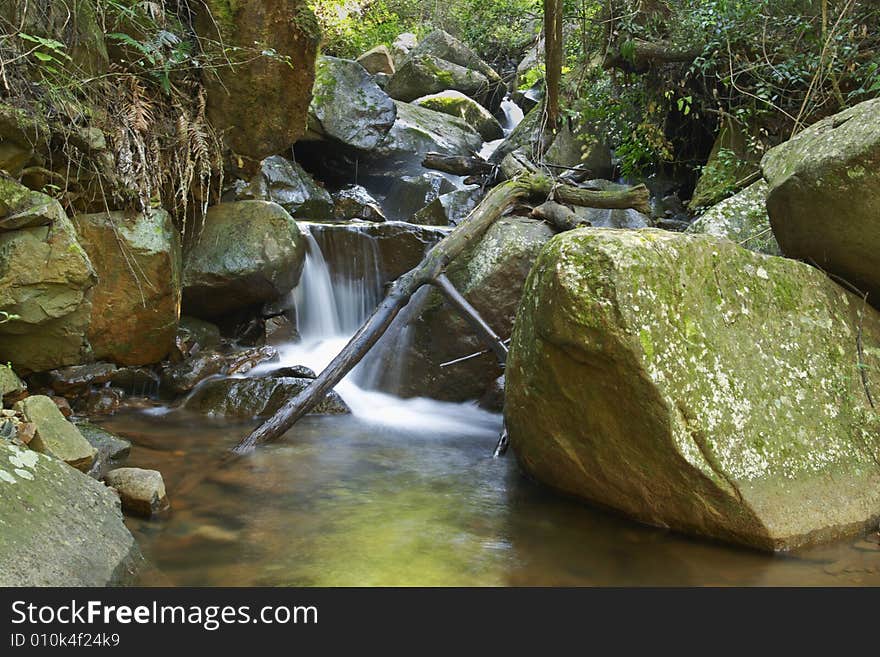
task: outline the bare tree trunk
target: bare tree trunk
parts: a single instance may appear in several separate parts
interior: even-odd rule
[[[548,125],[552,131],[558,126],[560,115],[560,104],[559,99],[562,70],[563,36],[562,0],[544,0],[545,64],[546,102],[545,108]]]

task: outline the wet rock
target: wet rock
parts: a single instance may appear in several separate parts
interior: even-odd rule
[[[300,365],[282,367],[269,373],[273,377],[279,377],[313,379],[317,376],[313,369]]]
[[[476,98],[492,111],[496,111],[507,91],[506,86],[497,72],[465,44],[443,30],[435,30],[422,39],[410,52],[409,59],[422,55],[428,55],[460,66],[477,72],[487,80],[489,86],[484,89],[481,98]]]
[[[387,93],[378,86],[367,71],[358,62],[323,56],[318,61],[315,85],[310,111],[314,118],[312,123],[319,134],[332,138],[348,146],[362,150],[370,150],[376,147],[386,135],[395,121],[397,111],[395,105]]]
[[[87,473],[93,479],[101,480],[109,469],[126,459],[130,453],[131,443],[96,425],[86,422],[76,422],[77,428],[83,436],[97,451],[95,461]]]
[[[243,374],[248,372],[255,367],[263,363],[274,361],[278,360],[278,351],[273,347],[269,345],[261,347],[255,348],[231,354],[226,357],[227,366],[226,373],[231,375],[236,374]]]
[[[81,410],[81,412],[90,417],[109,415],[114,414],[121,406],[125,398],[125,393],[121,388],[107,387],[90,390],[82,399],[77,401],[76,408]]]
[[[247,183],[238,180],[232,200],[262,200],[277,203],[295,217],[314,220],[330,219],[333,211],[333,202],[329,193],[322,187],[298,164],[279,155],[274,155],[262,161],[259,172]]]
[[[19,411],[27,422],[33,423],[37,429],[29,447],[36,451],[58,459],[84,472],[90,468],[96,455],[96,450],[90,446],[74,425],[66,420],[51,398],[40,395],[33,395],[15,404],[14,410]]]
[[[185,357],[200,350],[214,350],[220,345],[221,337],[219,328],[213,323],[190,316],[181,316],[179,323],[175,343],[179,357]]]
[[[458,225],[477,205],[483,196],[481,188],[475,184],[461,189],[442,194],[433,200],[411,217],[412,223],[423,225],[450,226]]]
[[[704,233],[726,238],[750,250],[771,255],[782,255],[771,228],[765,204],[768,187],[764,181],[759,181],[731,197],[722,201],[711,208],[689,226],[687,233]]]
[[[286,315],[281,315],[266,319],[264,323],[264,332],[266,345],[273,346],[277,346],[289,343],[298,339],[299,335],[295,325]]]
[[[16,396],[27,391],[27,387],[9,366],[5,365],[0,365],[0,409],[6,402],[7,398],[11,398]]]
[[[451,401],[480,399],[487,387],[502,373],[493,354],[486,354],[445,368],[439,367],[442,363],[485,350],[485,345],[463,318],[451,310],[438,292],[431,290],[410,321],[410,341],[394,345],[395,358],[403,362],[399,391],[406,396],[426,396]],[[508,216],[500,219],[488,230],[482,240],[455,259],[448,268],[448,276],[458,290],[477,310],[483,318],[502,339],[509,337],[520,300],[521,291],[532,264],[543,246],[553,235],[552,229],[543,222],[523,217]]]
[[[54,216],[53,224],[0,232],[0,311],[14,317],[0,324],[0,362],[11,362],[17,371],[22,375],[86,361],[91,357],[91,349],[86,335],[90,318],[92,289],[97,281],[93,265],[78,241],[75,229],[59,204],[45,195],[34,196],[30,190],[7,179],[0,181],[0,200],[9,207],[30,207],[48,203]]]
[[[479,402],[479,406],[484,409],[494,412],[499,412],[503,411],[505,395],[504,397],[505,378],[503,374],[490,383]]]
[[[299,278],[305,253],[305,245],[295,220],[278,204],[262,201],[242,201],[217,205],[209,208],[200,240],[186,254],[184,268],[183,310],[188,314],[203,318],[218,317],[234,310],[275,300],[292,290]]]
[[[543,101],[545,94],[545,87],[542,79],[527,89],[514,91],[510,95],[513,102],[526,114]]]
[[[599,178],[610,178],[614,171],[611,156],[611,151],[605,143],[598,139],[590,137],[572,131],[566,122],[560,127],[544,155],[544,162],[565,167],[574,167],[579,165],[589,172],[592,177]]]
[[[880,224],[877,220],[880,194],[880,98],[861,103],[850,109],[821,121],[800,133],[793,139],[772,149],[765,155],[761,166],[769,187],[766,204],[774,234],[785,255],[811,262],[869,294],[868,302],[880,307]]]
[[[207,351],[201,351],[181,362],[171,365],[164,366],[161,371],[161,379],[163,387],[177,394],[183,394],[193,389],[201,381],[211,376],[223,373],[226,368],[226,359],[224,355],[217,352]]]
[[[542,137],[542,120],[543,104],[535,107],[525,115],[521,121],[505,139],[498,146],[489,158],[490,162],[498,164],[509,154],[521,148],[534,146]]]
[[[133,214],[118,212],[76,215],[73,219],[79,239],[98,275],[98,282],[93,291],[91,315],[88,336],[96,359],[109,360],[122,365],[143,365],[161,361],[171,351],[176,330],[181,297],[181,253],[178,234],[168,213],[163,210],[155,210],[148,213]]]
[[[528,474],[563,492],[619,511],[644,522],[769,550],[789,549],[861,531],[880,509],[880,470],[875,457],[880,444],[880,422],[866,395],[862,371],[871,390],[880,385],[880,315],[812,267],[796,261],[760,255],[707,235],[681,235],[657,230],[621,231],[587,228],[559,234],[544,248],[530,275],[517,318],[506,375],[506,418],[512,446]],[[854,336],[860,329],[866,349],[860,357]]]
[[[413,104],[459,118],[480,134],[484,141],[490,141],[503,138],[503,130],[497,119],[481,105],[461,92],[453,90],[442,91],[442,92],[420,97],[412,101]]]
[[[482,144],[482,139],[477,132],[461,120],[442,113],[406,103],[395,103],[397,110],[397,119],[388,134],[373,152],[373,159],[396,159],[411,162],[415,159],[419,159],[429,152],[436,152],[444,154],[471,154],[478,151]]]
[[[207,382],[192,394],[183,405],[185,409],[210,415],[232,418],[243,418],[264,417],[272,415],[288,400],[300,392],[311,383],[311,379],[280,377],[245,379],[223,379]],[[337,393],[331,391],[310,411],[315,414],[344,414],[350,411]]]
[[[70,405],[69,401],[63,397],[54,396],[50,397],[65,419],[69,419],[73,414],[73,410]]]
[[[170,507],[161,473],[155,470],[126,467],[112,470],[106,474],[104,480],[106,484],[117,491],[121,500],[123,511],[128,514],[146,517],[150,517],[166,510]]]
[[[455,190],[455,185],[441,173],[430,171],[421,174],[400,176],[391,185],[385,199],[385,204],[394,220],[409,221],[420,210],[442,195]]]
[[[231,11],[229,0],[206,0],[195,8],[195,27],[199,37],[224,44],[235,66],[221,67],[206,77],[208,119],[223,136],[225,144],[237,154],[250,158],[255,164],[268,156],[283,152],[303,135],[315,74],[314,66],[320,34],[316,19],[304,0],[279,0],[269,3],[240,3]],[[255,42],[261,50],[277,54],[277,56],[252,56]]]
[[[456,90],[474,98],[485,98],[489,88],[489,82],[484,75],[476,71],[427,54],[410,54],[387,83],[386,91],[393,99],[405,102],[410,102],[423,96],[449,90]]]
[[[386,45],[379,45],[369,50],[358,57],[356,61],[359,63],[371,74],[383,73],[392,76],[395,72],[394,58]]]
[[[111,376],[109,381],[112,386],[117,388],[123,390],[125,394],[146,397],[155,395],[158,391],[160,383],[160,379],[157,373],[150,369],[143,367],[124,367],[116,370]]]
[[[366,221],[383,222],[386,218],[379,202],[363,187],[359,185],[348,185],[333,195],[334,203],[333,219],[338,220],[360,219]]]
[[[129,582],[142,560],[136,542],[124,524],[117,497],[103,485],[55,459],[0,441],[0,496],[4,500],[0,511],[0,586],[13,587],[46,586],[105,586]]]
[[[60,395],[73,397],[84,394],[93,386],[109,382],[118,368],[111,363],[100,362],[71,366],[48,372],[45,377],[49,386]]]

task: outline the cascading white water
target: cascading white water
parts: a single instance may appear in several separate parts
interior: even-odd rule
[[[374,309],[381,297],[380,260],[374,237],[359,232],[361,247],[356,253],[346,253],[346,262],[357,264],[353,271],[331,271],[318,240],[305,224],[300,224],[306,234],[307,252],[300,281],[291,298],[300,340],[279,348],[280,361],[255,368],[248,375],[261,376],[274,369],[295,365],[304,365],[318,372],[324,369],[345,345]],[[335,389],[358,419],[392,428],[419,431],[472,432],[483,427],[487,432],[497,430],[497,416],[470,404],[456,404],[423,398],[403,399],[368,387],[381,380],[383,368],[404,366],[388,352],[378,348],[337,385]],[[387,338],[393,343],[401,337],[392,332]],[[337,230],[358,230],[353,228],[333,227]]]
[[[500,107],[504,117],[500,120],[504,136],[503,138],[484,143],[478,154],[481,158],[488,159],[505,139],[524,118],[523,112],[509,97],[505,97]]]

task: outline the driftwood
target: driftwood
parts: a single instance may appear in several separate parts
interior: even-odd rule
[[[422,261],[414,268],[396,280],[385,298],[343,349],[307,388],[285,403],[273,416],[240,442],[233,451],[239,454],[247,453],[260,444],[278,439],[304,415],[354,367],[380,338],[415,292],[425,284],[435,285],[443,292],[454,308],[465,316],[502,362],[506,355],[507,347],[452,286],[444,274],[447,265],[469,246],[477,242],[494,222],[519,202],[530,197],[546,197],[552,191],[558,197],[566,197],[567,202],[603,208],[641,208],[647,205],[647,190],[642,186],[614,192],[599,192],[574,188],[568,185],[558,185],[541,173],[527,173],[494,187],[465,221],[430,249]]]
[[[447,155],[431,152],[426,154],[422,162],[423,167],[448,173],[461,176],[467,176],[484,175],[490,173],[494,168],[492,164],[478,157],[451,155]]]

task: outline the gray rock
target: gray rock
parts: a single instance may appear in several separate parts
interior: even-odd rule
[[[221,337],[219,328],[213,323],[190,316],[181,316],[175,341],[181,356],[189,355],[194,350],[214,350],[220,345]]]
[[[395,158],[411,161],[422,157],[428,152],[436,152],[446,154],[468,155],[478,151],[483,143],[480,135],[464,122],[448,115],[406,103],[396,102],[397,112],[397,119],[386,137],[377,147],[374,152],[375,157],[384,159]]]
[[[26,421],[35,424],[36,432],[29,445],[31,449],[60,460],[84,472],[89,471],[97,452],[83,437],[76,427],[66,419],[51,398],[41,395],[33,395],[16,403],[13,409],[20,412]]]
[[[410,221],[415,214],[440,196],[455,190],[453,183],[441,173],[432,171],[427,171],[423,174],[400,176],[393,181],[385,199],[385,204],[392,219]]]
[[[489,81],[482,73],[427,54],[411,54],[401,65],[389,81],[385,91],[395,100],[409,102],[423,96],[449,90],[456,90],[476,99],[482,99],[487,96],[489,89]]]
[[[440,195],[415,214],[411,219],[412,223],[424,225],[451,226],[458,225],[476,206],[484,194],[478,185],[472,185]]]
[[[395,66],[402,64],[408,54],[417,46],[418,40],[415,34],[407,32],[401,34],[394,40],[390,49],[392,54]]]
[[[395,74],[395,66],[393,57],[387,46],[383,45],[379,45],[369,50],[358,57],[356,61],[362,65],[369,73],[374,75],[380,73],[391,75]]]
[[[274,413],[287,401],[300,392],[311,383],[311,379],[287,377],[267,377],[236,379],[229,378],[206,382],[187,398],[182,407],[188,410],[215,416],[234,418],[243,418],[265,417]],[[350,411],[337,393],[330,391],[310,412],[317,414],[344,414]]]
[[[234,200],[261,200],[274,202],[281,206],[294,217],[315,220],[330,219],[333,211],[333,202],[329,193],[321,186],[298,164],[277,154],[262,161],[260,170],[247,184],[239,180],[234,193]]]
[[[0,586],[11,587],[54,586],[104,586],[128,583],[143,562],[136,542],[124,524],[117,497],[103,485],[61,462],[44,455],[0,441],[0,529]]]
[[[415,99],[412,104],[450,115],[460,119],[479,133],[484,141],[492,141],[503,137],[503,130],[497,119],[484,107],[471,98],[459,91],[448,90]]]
[[[333,219],[338,220],[360,219],[365,221],[382,222],[386,219],[380,204],[365,188],[359,185],[350,185],[333,194],[334,204]]]
[[[84,394],[93,386],[108,383],[118,368],[113,363],[98,362],[71,366],[50,371],[45,376],[50,387],[57,393],[64,396],[76,396]]]
[[[603,209],[597,208],[575,207],[574,212],[581,219],[588,222],[593,227],[628,229],[639,229],[653,226],[650,218],[634,209]]]
[[[77,428],[86,440],[98,451],[94,463],[87,473],[91,477],[98,480],[102,479],[108,470],[126,459],[130,453],[131,443],[96,425],[84,421],[75,423]]]
[[[119,494],[122,504],[122,508],[125,513],[146,517],[150,517],[166,510],[170,507],[161,473],[155,470],[126,467],[112,470],[106,474],[104,480],[107,485],[115,489]]]
[[[12,369],[6,365],[0,365],[0,407],[2,407],[2,400],[5,396],[23,392],[27,389],[25,385]]]

